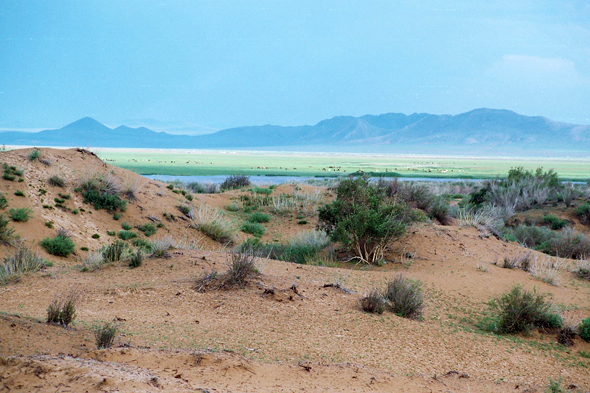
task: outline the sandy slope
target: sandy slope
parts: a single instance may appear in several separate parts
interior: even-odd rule
[[[31,241],[54,235],[57,227],[67,227],[78,246],[86,245],[93,251],[110,240],[106,230],[119,230],[121,220],[135,225],[146,223],[150,214],[161,219],[165,225],[154,237],[168,235],[200,240],[200,250],[175,250],[168,259],[146,259],[140,268],[130,269],[123,263],[93,272],[80,272],[77,266],[86,254],[78,248],[76,254],[64,259],[43,254],[55,262],[54,267],[23,277],[21,282],[0,287],[0,391],[201,391],[280,392],[308,391],[503,392],[506,391],[543,391],[549,378],[563,378],[563,386],[575,384],[582,389],[590,390],[590,361],[579,352],[590,353],[590,344],[577,339],[573,349],[557,345],[555,332],[533,332],[530,336],[500,337],[480,332],[475,325],[487,308],[486,301],[518,284],[551,294],[568,322],[577,323],[590,315],[590,284],[563,272],[559,287],[546,284],[519,270],[502,269],[492,262],[524,251],[516,244],[508,244],[470,227],[417,224],[399,244],[394,245],[388,257],[390,261],[402,261],[400,256],[409,252],[415,256],[402,262],[367,268],[343,264],[338,268],[299,265],[266,259],[258,261],[261,273],[246,288],[202,293],[194,291],[195,277],[213,269],[224,271],[227,257],[221,246],[189,227],[187,220],[166,221],[161,213],[180,214],[175,206],[188,201],[158,182],[144,179],[124,170],[105,165],[93,155],[77,150],[42,150],[53,166],[25,160],[29,150],[0,153],[0,161],[25,168],[23,183],[0,180],[1,190],[9,197],[9,207],[30,206],[35,212],[28,223],[13,223],[18,232]],[[423,321],[410,321],[387,312],[381,316],[362,313],[357,300],[374,287],[381,288],[398,273],[421,280],[428,298]],[[121,180],[139,183],[138,200],[131,204],[118,223],[105,211],[95,211],[73,192],[77,180],[86,171],[112,171]],[[47,306],[55,295],[74,289],[81,293],[76,324],[67,329],[43,323]],[[97,350],[91,328],[97,321],[115,320],[123,333],[117,338],[117,348]],[[68,180],[68,189],[73,198],[67,204],[71,211],[41,207],[63,191],[46,186],[45,181],[55,171]],[[282,241],[311,226],[298,226],[290,216],[273,216],[264,240],[270,241],[278,236]],[[193,206],[204,203],[222,208],[238,196],[239,192],[197,197]],[[351,294],[323,285],[338,282],[354,292]],[[0,255],[7,255],[12,249],[1,245]],[[25,198],[12,195],[17,188],[25,192]],[[53,230],[43,224],[49,220],[55,221]],[[100,233],[100,240],[91,239],[93,233]],[[71,210],[84,208],[77,216]],[[43,197],[38,188],[48,189]]]

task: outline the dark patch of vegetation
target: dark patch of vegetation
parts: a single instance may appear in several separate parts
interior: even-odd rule
[[[14,195],[17,196],[25,197],[25,195],[22,191],[18,190],[14,192]]]
[[[265,195],[267,196],[271,194],[273,190],[269,188],[262,188],[256,187],[251,190],[251,191],[256,194],[260,194]]]
[[[558,230],[563,228],[568,225],[568,221],[564,219],[560,219],[560,218],[552,214],[547,214],[549,215],[545,215],[542,219],[542,222],[547,225],[553,230]]]
[[[253,274],[258,272],[256,265],[256,258],[253,254],[234,251],[228,254],[228,269],[224,274],[219,274],[215,271],[205,274],[197,280],[195,288],[198,292],[210,289],[228,289],[234,287],[243,287],[247,284],[247,279]]]
[[[493,317],[487,319],[484,323],[486,329],[501,334],[510,334],[523,332],[527,332],[532,328],[558,328],[562,326],[563,320],[557,312],[553,311],[550,303],[546,301],[547,294],[539,294],[534,291],[524,290],[520,285],[516,285],[510,292],[490,301],[490,307],[494,315]]]
[[[115,220],[119,220],[121,218],[121,214],[119,213],[114,213],[113,215],[113,219]]]
[[[116,235],[116,231],[107,231],[107,235],[110,236],[114,236]]]
[[[139,249],[134,253],[132,254],[129,260],[129,267],[132,268],[136,268],[141,266],[144,258],[142,251]]]
[[[19,238],[16,234],[14,229],[8,226],[10,220],[4,214],[0,214],[0,244],[5,245],[11,245]]]
[[[442,225],[448,225],[449,223],[450,215],[449,217],[450,206],[447,200],[441,197],[437,197],[432,200],[432,202],[429,207],[427,212],[429,217],[437,219]]]
[[[254,223],[265,223],[269,222],[271,218],[270,215],[264,213],[258,212],[254,212],[248,217],[248,221]]]
[[[360,299],[360,304],[363,311],[371,313],[381,314],[385,311],[386,301],[378,289],[374,289],[366,296]]]
[[[41,151],[39,149],[35,149],[31,151],[28,156],[29,161],[34,161],[38,159],[41,155]]]
[[[158,231],[157,230],[156,226],[152,223],[147,223],[137,228],[145,234],[145,236],[149,237],[156,233]]]
[[[588,342],[590,342],[590,316],[589,318],[582,320],[578,328],[578,333],[582,339]]]
[[[254,235],[254,236],[259,237],[263,236],[266,231],[266,228],[262,225],[258,223],[250,222],[245,222],[240,228],[243,232]]]
[[[220,190],[230,190],[250,186],[251,183],[249,177],[244,175],[229,175],[220,185]]]
[[[590,225],[590,203],[586,202],[585,203],[578,206],[575,211],[575,215],[579,218],[582,223],[586,225]]]
[[[33,212],[32,209],[28,208],[12,208],[9,210],[9,214],[12,220],[18,222],[25,222],[29,220],[30,219]]]
[[[178,205],[177,207],[179,211],[185,215],[185,216],[190,217],[191,210],[192,210],[190,206],[188,205]]]
[[[137,233],[133,232],[129,230],[120,230],[118,233],[118,237],[123,240],[128,240],[137,237]]]
[[[73,241],[65,233],[60,233],[54,238],[45,238],[38,243],[51,255],[66,257],[74,251],[75,245]]]
[[[129,223],[125,222],[124,221],[121,225],[122,229],[127,230],[131,230],[133,228]]]
[[[568,326],[566,327],[561,328],[558,334],[558,343],[565,346],[570,347],[574,345],[574,339],[576,334],[574,328]]]
[[[110,348],[113,344],[118,330],[117,326],[114,324],[109,322],[105,322],[95,330],[96,344],[98,349],[106,349]]]
[[[389,302],[392,312],[399,316],[412,319],[421,319],[424,302],[423,295],[420,283],[407,279],[400,274],[398,274],[394,279],[387,284],[387,288],[384,296]]]
[[[0,209],[3,209],[7,207],[8,203],[8,201],[4,193],[0,192]]]
[[[125,250],[128,246],[126,242],[120,241],[115,242],[111,243],[102,248],[101,253],[104,261],[109,262],[117,262],[121,260]]]
[[[66,184],[64,179],[57,175],[54,175],[48,178],[48,184],[52,186],[64,188]]]
[[[332,203],[325,205],[319,209],[319,226],[335,241],[340,242],[352,252],[363,262],[374,264],[383,259],[383,253],[388,244],[404,234],[407,226],[419,218],[404,202],[398,202],[394,199],[385,198],[385,191],[371,183],[366,177],[343,180],[337,187],[337,198]]]
[[[92,204],[96,210],[104,209],[110,212],[119,211],[126,211],[127,201],[121,198],[119,186],[113,182],[114,181],[107,176],[99,176],[88,179],[81,184],[81,191],[84,198],[84,202]]]
[[[78,294],[74,292],[70,292],[69,294],[55,298],[50,304],[47,309],[47,323],[54,324],[59,324],[66,327],[76,318],[76,304],[78,300]]]

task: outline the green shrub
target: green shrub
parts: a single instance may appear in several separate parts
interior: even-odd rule
[[[129,223],[125,222],[124,221],[121,225],[122,229],[127,230],[131,230],[133,228]]]
[[[121,218],[121,214],[119,213],[114,213],[113,218],[115,220],[119,220]]]
[[[71,199],[71,195],[69,194],[58,193],[58,195],[59,197],[65,199],[63,200],[67,200]]]
[[[41,153],[39,149],[35,149],[31,151],[31,152],[28,156],[29,161],[34,161],[40,157],[41,155]]]
[[[192,201],[193,200],[193,196],[189,193],[185,193],[184,195],[185,197],[188,201]]]
[[[308,224],[308,221],[306,220],[298,220],[297,223],[299,225],[304,225]]]
[[[50,220],[50,221],[45,222],[45,226],[51,229],[54,227],[54,222]]]
[[[582,339],[588,342],[590,342],[590,316],[589,318],[582,320],[579,326],[579,334]]]
[[[382,314],[385,309],[386,302],[382,294],[376,289],[374,289],[366,296],[360,299],[360,304],[363,311],[371,313]]]
[[[110,236],[114,236],[116,235],[116,231],[107,231],[107,235]]]
[[[25,197],[25,195],[22,191],[18,190],[14,192],[14,195],[17,196]]]
[[[147,223],[137,228],[145,234],[145,236],[149,237],[156,233],[158,231],[157,230],[156,226],[152,223]]]
[[[139,249],[134,253],[132,254],[130,259],[129,260],[129,267],[132,268],[136,268],[141,266],[143,261],[143,255],[142,251]]]
[[[49,185],[64,188],[65,186],[65,180],[59,176],[58,175],[54,175],[50,177],[49,176],[48,183]]]
[[[45,238],[40,241],[40,245],[51,255],[66,257],[71,254],[74,250],[75,246],[74,242],[66,235],[59,234],[54,238]]]
[[[556,237],[557,235],[548,228],[544,227],[519,225],[513,230],[512,234],[516,237],[517,241],[526,247],[542,251],[548,247],[550,241]]]
[[[400,274],[397,274],[393,281],[388,282],[386,291],[384,296],[389,302],[392,312],[399,316],[412,319],[420,319],[422,316],[422,312],[424,305],[423,295],[421,287],[419,283],[405,278]]]
[[[243,232],[254,235],[254,236],[259,237],[263,236],[266,231],[266,228],[262,225],[258,223],[246,222],[240,228]]]
[[[248,217],[248,221],[254,223],[265,223],[269,222],[271,218],[270,215],[259,212],[254,212]]]
[[[178,205],[177,207],[179,211],[185,215],[185,216],[190,217],[191,210],[192,210],[190,206],[188,205]]]
[[[585,203],[578,206],[575,211],[575,215],[578,217],[583,224],[590,225],[590,203],[586,202]]]
[[[564,219],[560,219],[556,216],[552,214],[547,214],[549,215],[545,215],[542,219],[542,222],[547,225],[553,230],[558,230],[568,225],[568,221]]]
[[[233,203],[224,207],[228,211],[232,212],[236,212],[240,210],[240,208],[237,204]]]
[[[18,222],[25,222],[29,220],[33,211],[29,208],[12,208],[9,210],[9,214],[12,220]]]
[[[123,240],[128,240],[137,237],[137,233],[127,230],[120,230],[118,233],[118,237]]]
[[[510,292],[492,300],[490,306],[494,316],[488,323],[488,329],[501,334],[509,334],[529,331],[529,329],[537,327],[558,328],[563,324],[563,320],[560,315],[553,311],[550,303],[546,302],[546,295],[536,293],[536,291],[532,291],[523,290],[521,286],[517,284]]]
[[[172,184],[168,184],[167,187],[168,189],[173,190],[174,189],[174,185]]]
[[[40,270],[48,265],[48,261],[41,257],[35,252],[32,249],[21,243],[16,249],[12,255],[5,257],[3,262],[0,266],[0,285],[4,285],[10,282],[18,281],[21,275],[25,273],[34,272]]]
[[[447,225],[449,221],[449,216],[450,206],[447,200],[441,197],[436,197],[438,198],[434,198],[432,202],[428,208],[428,215],[431,219],[436,218],[442,225]]]
[[[117,326],[114,323],[106,322],[95,330],[96,344],[98,349],[107,349],[112,346],[118,330]]]
[[[107,192],[102,192],[98,190],[92,189],[83,192],[84,202],[92,204],[96,210],[104,209],[110,212],[118,210],[124,211],[126,210],[127,202],[126,200],[121,199],[118,193],[114,194],[110,194]]]
[[[119,261],[124,257],[124,253],[128,246],[127,243],[120,241],[116,241],[105,246],[101,249],[100,253],[104,261],[109,262],[115,262]]]
[[[5,172],[2,177],[2,178],[6,180],[13,181],[16,177],[13,175],[9,173],[7,173]]]
[[[547,393],[565,393],[565,391],[561,388],[562,378],[561,376],[558,380],[553,380],[550,376],[549,378],[549,384],[546,390]]]
[[[260,194],[265,195],[267,196],[271,194],[273,190],[269,188],[259,188],[257,187],[252,189],[252,192],[256,194]]]
[[[67,295],[55,298],[50,304],[47,309],[47,323],[56,324],[60,324],[66,327],[76,318],[76,304],[79,296],[74,292],[72,292]]]
[[[7,245],[11,245],[19,238],[16,234],[14,229],[8,226],[10,220],[4,214],[0,214],[0,244]]]
[[[4,193],[0,192],[0,209],[4,209],[8,205],[8,201]]]
[[[54,200],[57,204],[61,204],[65,203],[65,200],[57,197],[55,197]]]
[[[233,189],[246,187],[251,184],[248,176],[242,175],[229,175],[220,185],[220,190],[229,190]]]
[[[398,203],[393,199],[386,198],[383,190],[378,188],[365,178],[345,179],[337,187],[337,198],[332,203],[325,205],[319,209],[320,228],[324,230],[331,236],[332,240],[340,242],[352,252],[364,263],[374,263],[383,259],[383,253],[389,243],[403,235],[408,224],[417,220],[418,216],[409,209],[405,203]]]

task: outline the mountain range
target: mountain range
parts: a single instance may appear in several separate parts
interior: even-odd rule
[[[557,122],[541,116],[524,116],[508,110],[488,109],[483,108],[456,115],[440,115],[421,113],[408,115],[397,113],[356,117],[340,116],[321,121],[314,125],[292,126],[287,127],[274,125],[252,126],[227,129],[204,135],[174,135],[163,132],[156,132],[144,127],[134,128],[123,126],[111,128],[89,117],[78,120],[59,129],[41,131],[36,133],[11,131],[0,132],[0,143],[8,145],[58,146],[141,148],[286,150],[315,151],[330,151],[403,154],[408,153],[490,155],[540,155],[551,156],[574,155],[590,155],[590,126]]]

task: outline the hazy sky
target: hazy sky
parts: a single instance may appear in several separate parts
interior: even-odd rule
[[[316,0],[276,1],[67,0],[0,0],[0,128],[59,127],[88,115],[113,126],[135,119],[188,122],[218,129],[236,126],[267,124],[291,125],[310,124],[338,115],[427,112],[455,114],[481,107],[509,109],[527,115],[542,115],[560,121],[590,124],[590,0],[497,0],[330,1]]]

